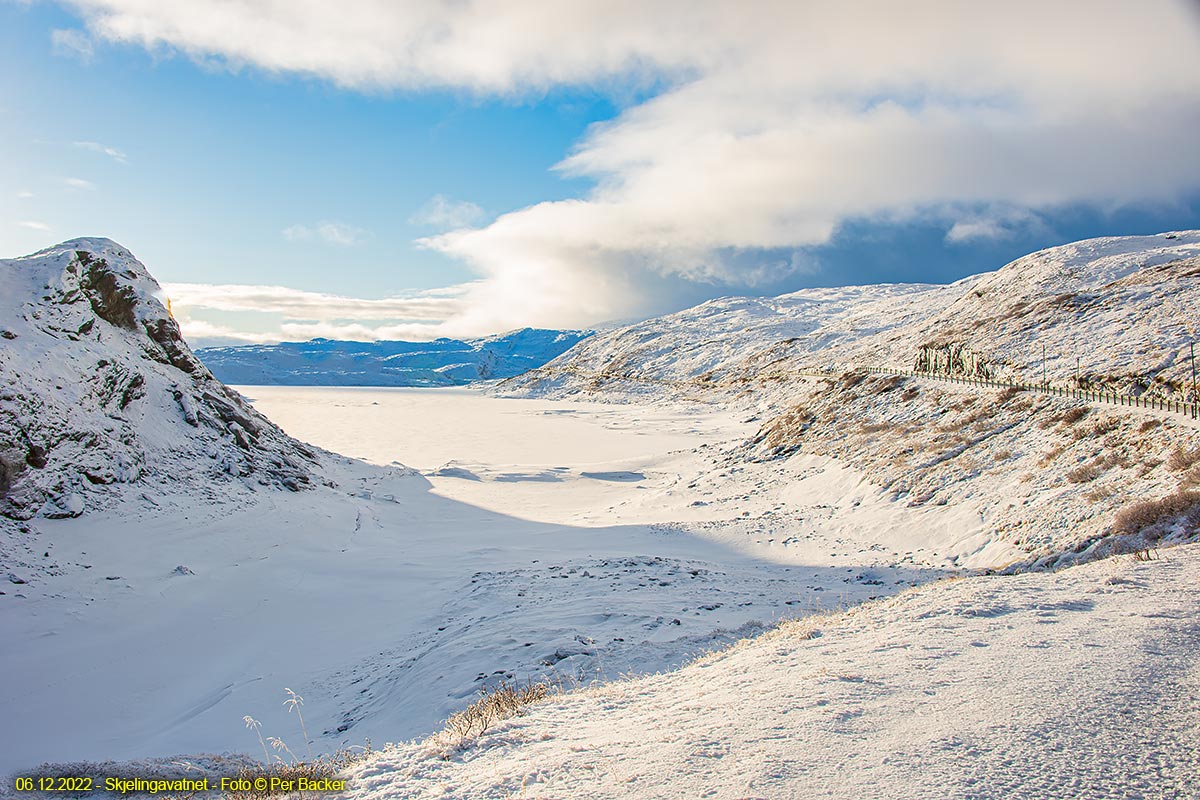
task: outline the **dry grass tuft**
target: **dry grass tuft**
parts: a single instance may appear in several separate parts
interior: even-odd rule
[[[1168,496],[1157,500],[1139,502],[1126,507],[1117,514],[1110,529],[1112,533],[1127,534],[1143,533],[1156,540],[1166,534],[1170,526],[1179,523],[1193,527],[1200,526],[1200,492],[1192,490],[1182,490]]]
[[[502,682],[497,687],[481,690],[479,698],[464,709],[448,718],[446,722],[446,731],[464,739],[478,736],[500,721],[521,715],[528,706],[544,701],[563,692],[563,686],[545,681],[538,681],[523,684]]]
[[[1189,470],[1195,465],[1200,463],[1200,447],[1188,449],[1180,445],[1173,451],[1166,462],[1168,469],[1175,472],[1183,472]]]
[[[246,780],[246,785],[254,787],[256,779],[266,778],[270,787],[272,778],[279,778],[273,784],[278,787],[290,785],[295,787],[301,777],[310,782],[336,778],[349,767],[369,757],[373,753],[368,739],[363,747],[344,748],[329,756],[321,756],[301,761],[285,762],[279,759],[268,767],[243,770],[232,777]],[[222,796],[228,800],[260,800],[292,793],[279,788],[256,789],[251,788]]]
[[[1091,462],[1073,469],[1066,473],[1066,478],[1068,482],[1077,484],[1089,482],[1094,480],[1102,475],[1104,471],[1102,464],[1095,462]]]
[[[1000,391],[995,398],[995,403],[997,406],[1002,405],[1010,401],[1020,393],[1020,390],[1012,387],[1008,387]]]
[[[1059,419],[1064,426],[1069,426],[1074,424],[1084,418],[1090,411],[1089,407],[1079,406],[1066,411]]]

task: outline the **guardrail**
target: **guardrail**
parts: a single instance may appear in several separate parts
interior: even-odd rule
[[[855,367],[857,369],[876,374],[887,374],[938,380],[954,383],[995,388],[1010,388],[1022,391],[1033,391],[1056,396],[1127,407],[1148,409],[1181,414],[1192,419],[1200,419],[1200,403],[1186,403],[1181,401],[1146,398],[1107,392],[1099,392],[1040,384],[1025,384],[1001,382],[966,376],[944,375],[935,373],[874,367]]]
[[[818,378],[834,378],[846,372],[856,371],[937,380],[952,383],[992,388],[1008,388],[1020,391],[1030,391],[1084,401],[1180,414],[1195,420],[1200,418],[1200,403],[1186,403],[1181,401],[1146,398],[1107,392],[1099,392],[1040,384],[1026,384],[994,381],[980,378],[880,367],[844,364],[830,367],[823,371],[809,370],[795,370],[788,372],[773,372],[767,377],[782,378],[790,374]],[[524,374],[566,372],[584,378],[627,381],[678,387],[716,388],[716,383],[698,379],[673,380],[606,371],[598,372],[569,366],[550,369],[543,367],[533,369]]]

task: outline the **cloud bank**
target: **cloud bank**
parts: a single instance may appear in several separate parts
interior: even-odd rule
[[[707,2],[606,0],[421,3],[357,0],[337,4],[202,0],[183,4],[125,0],[75,0],[92,36],[273,71],[310,75],[356,90],[453,88],[485,95],[527,97],[557,86],[589,86],[621,96],[633,86],[652,96],[591,129],[557,167],[565,174],[593,179],[595,187],[587,196],[514,210],[477,229],[460,227],[422,240],[421,245],[467,262],[484,278],[465,297],[458,322],[484,330],[529,323],[575,326],[659,309],[655,290],[674,281],[739,288],[772,279],[806,261],[806,250],[825,243],[847,221],[934,222],[944,225],[949,244],[1000,238],[1063,206],[1107,208],[1173,201],[1200,187],[1194,132],[1200,129],[1200,20],[1188,0],[1019,0],[990,4],[938,0],[838,2]]]
[[[183,283],[168,283],[163,287],[171,301],[171,310],[192,346],[203,346],[305,340],[316,337],[363,341],[404,339],[419,340],[472,335],[453,322],[462,316],[466,296],[475,288],[468,284],[418,292],[402,297],[369,299],[300,290],[281,286]]]

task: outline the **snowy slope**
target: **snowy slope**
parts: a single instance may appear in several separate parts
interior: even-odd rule
[[[1128,557],[1056,573],[940,582],[840,614],[802,620],[675,672],[613,684],[545,703],[467,743],[446,735],[388,749],[351,771],[350,798],[664,798],[817,798],[1074,800],[1078,798],[1197,798],[1200,769],[1200,631],[1197,627],[1200,551],[1194,545],[1142,564]]]
[[[773,298],[722,297],[683,311],[598,334],[582,342],[540,370],[501,384],[502,393],[560,396],[568,392],[590,391],[603,387],[638,394],[662,389],[654,384],[720,377],[749,355],[775,343],[786,342],[790,352],[818,352],[845,341],[910,324],[965,293],[966,282],[946,287],[922,284],[861,286],[803,290]]]
[[[461,385],[472,381],[511,377],[546,363],[589,335],[586,331],[557,331],[527,328],[507,333],[465,341],[441,338],[430,342],[381,341],[372,343],[315,339],[308,342],[204,348],[197,351],[197,356],[222,382],[243,385],[439,386]]]
[[[575,392],[596,392],[609,401],[630,395],[695,394],[695,380],[710,380],[729,395],[770,374],[772,380],[804,370],[844,369],[858,365],[916,368],[925,348],[950,349],[956,359],[952,369],[1027,382],[1041,381],[1043,372],[1052,384],[1183,399],[1191,392],[1188,347],[1200,334],[1200,230],[1146,236],[1108,237],[1047,249],[1016,260],[995,272],[967,278],[948,286],[881,286],[805,291],[772,299],[728,298],[592,337],[535,372],[500,384],[504,393],[528,396],[561,396]]]
[[[0,261],[0,465],[0,514],[10,519],[78,515],[88,508],[109,506],[133,487],[153,493],[184,491],[198,497],[220,497],[234,490],[267,486],[298,490],[313,482],[314,452],[280,432],[237,394],[214,379],[187,347],[165,305],[159,285],[128,251],[108,239],[76,239],[23,258]]]

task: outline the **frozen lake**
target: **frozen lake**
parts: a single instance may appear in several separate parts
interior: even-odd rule
[[[370,736],[376,743],[423,736],[495,681],[564,676],[584,682],[671,668],[702,652],[761,630],[778,619],[856,603],[947,573],[947,560],[979,524],[951,508],[900,508],[856,472],[818,456],[760,465],[730,459],[727,451],[755,430],[724,411],[702,406],[639,406],[496,399],[471,390],[241,387],[240,391],[292,435],[367,463],[331,457],[321,470],[336,485],[299,492],[256,491],[233,503],[212,503],[185,493],[153,501],[133,493],[123,508],[74,520],[40,520],[62,571],[22,588],[19,613],[0,614],[0,634],[9,645],[0,652],[2,768],[20,768],[44,760],[127,758],[256,748],[242,716],[258,716],[272,736],[295,728],[280,703],[285,685],[306,697],[305,714],[321,751]]]

